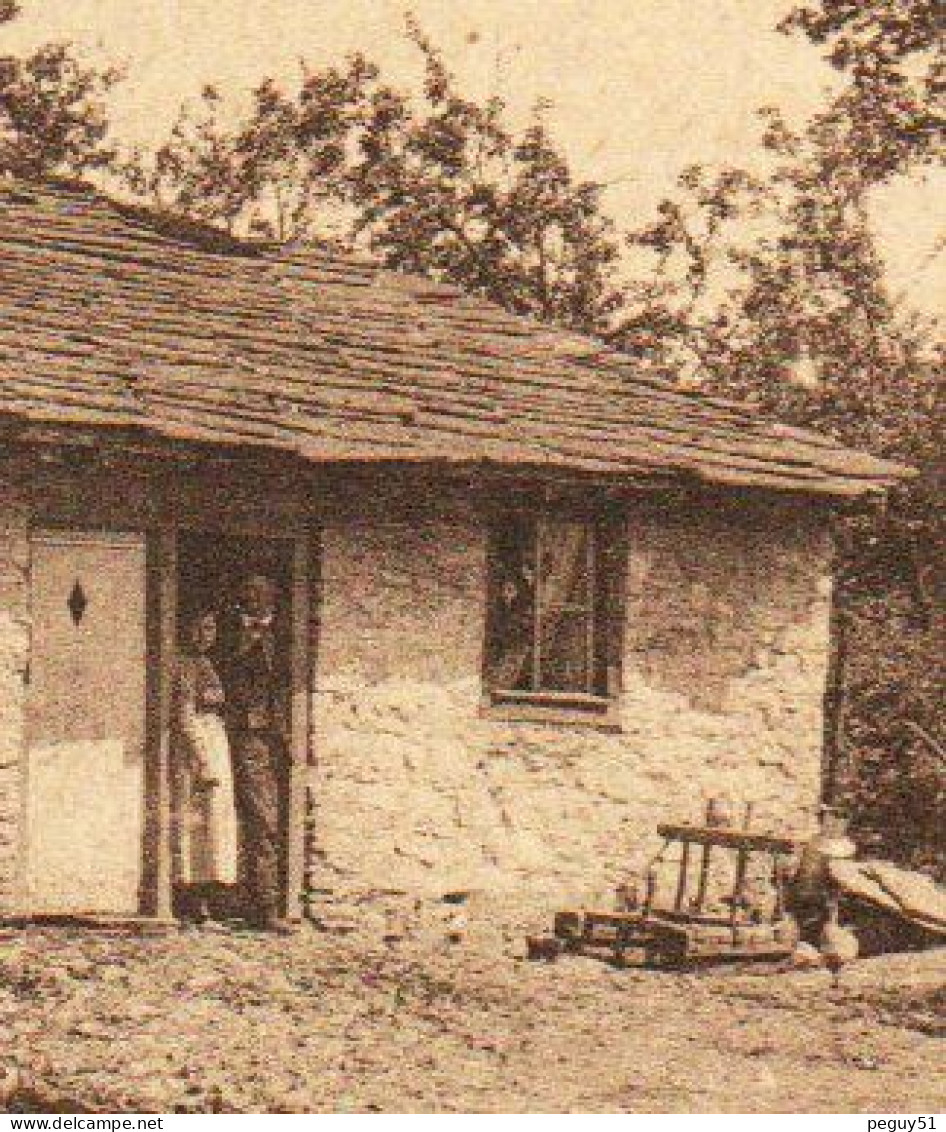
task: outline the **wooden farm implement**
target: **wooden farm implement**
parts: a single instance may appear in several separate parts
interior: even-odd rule
[[[644,964],[676,966],[715,961],[737,961],[786,958],[798,939],[793,919],[786,915],[783,885],[787,862],[796,845],[789,839],[737,829],[712,826],[661,825],[657,828],[664,844],[647,869],[645,894],[624,890],[618,910],[562,911],[555,916],[554,936],[529,940],[530,956],[550,960],[566,952],[598,956],[618,966]],[[673,897],[663,901],[657,896],[657,871],[673,847],[678,850],[678,869]],[[710,878],[721,855],[727,855],[734,880],[730,891],[714,904],[709,899]],[[751,898],[749,881],[761,856],[768,865],[767,878],[772,899],[766,905]]]

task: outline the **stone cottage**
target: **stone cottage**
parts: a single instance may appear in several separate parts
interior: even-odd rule
[[[290,917],[329,899],[381,892],[433,897],[457,891],[508,894],[526,918],[545,922],[554,906],[607,892],[652,850],[659,820],[697,818],[711,795],[751,804],[761,828],[806,834],[819,801],[831,590],[828,520],[833,508],[883,492],[905,471],[809,432],[767,422],[745,407],[684,389],[600,343],[537,325],[456,289],[328,254],[248,243],[120,205],[79,184],[0,184],[0,911],[6,915],[170,916],[174,893],[172,674],[182,617],[227,590],[249,562],[280,579],[292,713],[284,894]]]

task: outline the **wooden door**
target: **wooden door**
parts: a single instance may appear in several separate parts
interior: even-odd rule
[[[137,914],[140,898],[145,777],[144,768],[146,684],[146,555],[143,537],[70,532],[37,535],[32,544],[32,622],[27,769],[27,881],[31,911],[38,913]]]

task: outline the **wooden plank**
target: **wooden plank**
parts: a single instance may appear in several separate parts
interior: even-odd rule
[[[687,841],[683,843],[681,856],[677,888],[674,901],[674,906],[676,910],[682,910],[686,894],[688,873],[689,869],[690,849],[691,843]]]
[[[711,927],[718,927],[722,930],[728,930],[730,926],[730,918],[728,914],[718,913],[697,912],[689,910],[681,910],[661,908],[655,910],[654,915],[660,919],[690,927],[696,926]]]
[[[304,916],[311,918],[315,911],[313,906],[318,883],[317,832],[317,808],[313,770],[317,754],[313,748],[313,726],[310,718],[309,725],[309,742],[307,748],[307,764],[305,777],[302,911]],[[312,711],[312,695],[318,670],[318,658],[321,626],[320,615],[322,604],[322,528],[316,527],[311,532],[308,571],[309,576],[308,671],[309,712]]]
[[[306,796],[309,756],[311,678],[309,645],[310,611],[310,540],[307,532],[294,540],[291,588],[291,674],[290,773],[287,830],[285,914],[290,920],[296,921],[302,918],[305,895]]]
[[[829,654],[823,701],[823,730],[821,780],[821,798],[826,805],[833,805],[847,785],[846,778],[851,768],[846,763],[846,728],[848,643],[849,633],[848,618],[839,598],[835,565],[840,555],[835,545],[832,566],[829,617]]]
[[[35,522],[40,525],[58,527],[78,527],[124,531],[144,531],[148,529],[151,504],[148,475],[141,468],[92,466],[78,467],[66,457],[62,464],[46,461],[37,461],[34,491]]]
[[[142,912],[165,920],[172,915],[171,795],[171,741],[174,673],[177,644],[176,638],[178,571],[174,481],[169,476],[161,486],[161,516],[150,532],[148,552],[148,639],[147,666],[146,777],[146,812],[143,877],[141,901]]]
[[[742,847],[737,852],[734,884],[731,895],[731,921],[734,933],[740,916],[741,906],[745,896],[746,877],[749,861],[749,849]]]
[[[712,843],[704,843],[702,847],[697,894],[695,904],[695,909],[699,914],[703,911],[706,899],[709,877],[712,849]],[[673,836],[668,834],[664,836]]]
[[[734,849],[747,849],[751,851],[775,851],[787,854],[794,850],[796,844],[792,839],[766,834],[749,833],[745,831],[720,827],[706,827],[663,824],[658,826],[657,831],[660,836],[673,840],[687,841],[703,845]]]

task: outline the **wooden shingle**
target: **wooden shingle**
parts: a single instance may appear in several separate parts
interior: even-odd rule
[[[115,203],[84,185],[0,183],[0,414],[11,419],[109,426],[194,442],[263,446],[316,462],[385,460],[589,471],[615,479],[677,476],[725,487],[749,486],[846,498],[883,490],[910,474],[908,468],[839,446],[827,436],[765,420],[737,403],[683,389],[602,343],[517,317],[455,287],[406,276],[354,258],[236,240],[220,232]]]

